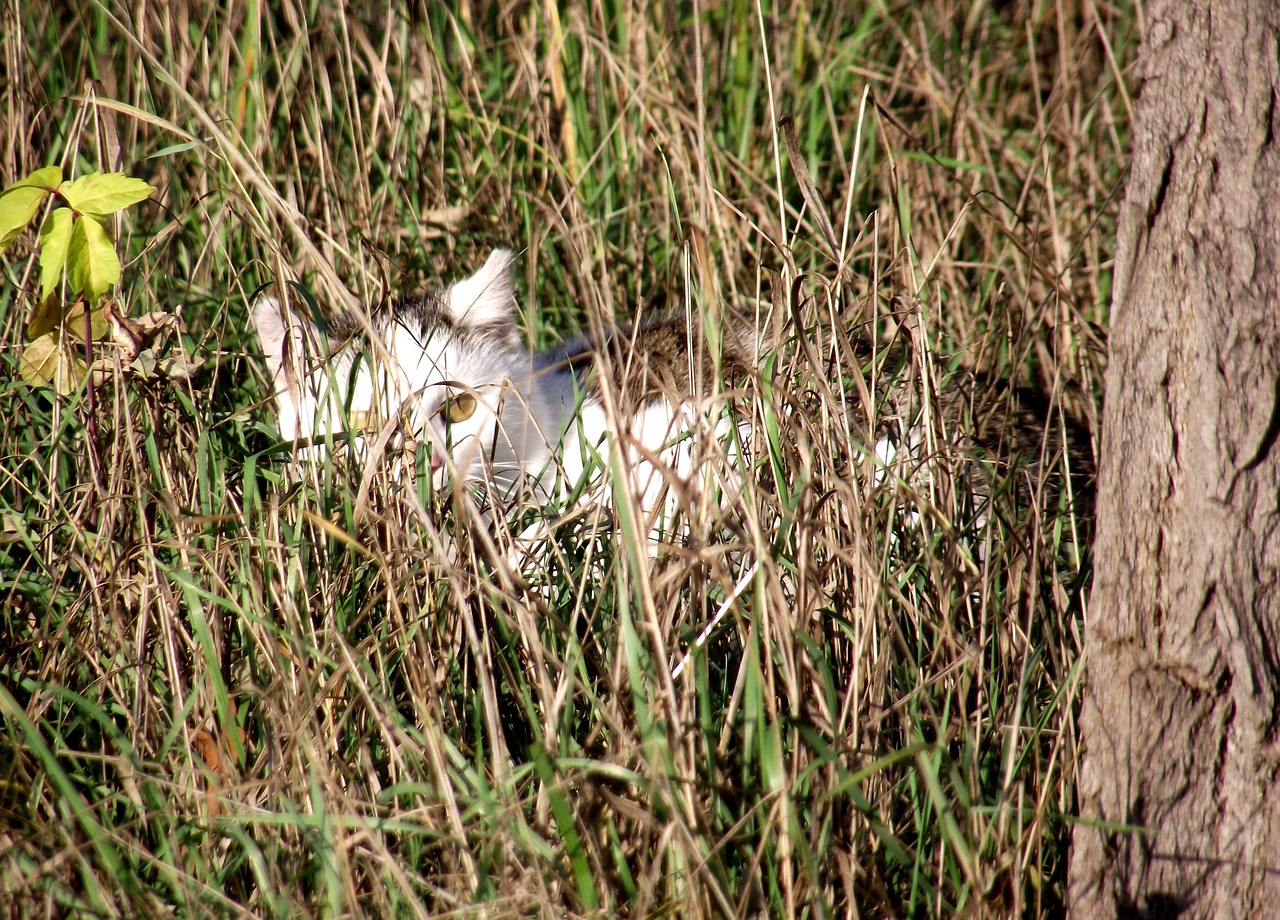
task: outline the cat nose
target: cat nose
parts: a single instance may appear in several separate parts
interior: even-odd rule
[[[442,452],[434,449],[431,451],[430,464],[430,469],[433,474],[443,467],[443,463]]]

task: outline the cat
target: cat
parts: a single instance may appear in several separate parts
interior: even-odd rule
[[[548,505],[583,492],[588,480],[609,491],[610,478],[601,471],[620,468],[651,533],[662,529],[701,492],[695,486],[711,480],[722,501],[739,486],[734,470],[742,465],[746,427],[727,418],[715,386],[745,379],[758,364],[761,339],[733,323],[721,336],[717,362],[683,316],[664,315],[620,329],[598,339],[579,338],[545,353],[524,348],[518,328],[511,251],[497,248],[476,273],[448,287],[443,294],[405,299],[365,315],[340,315],[325,332],[269,295],[256,302],[253,319],[275,390],[279,434],[287,441],[298,441],[302,458],[314,459],[335,434],[355,433],[359,452],[372,463],[396,435],[428,447],[422,471],[436,491],[456,483],[482,486],[497,503],[525,493]],[[609,501],[599,487],[590,501]]]
[[[404,299],[360,315],[339,315],[325,331],[269,296],[257,302],[253,319],[273,382],[281,437],[298,443],[300,459],[314,461],[351,436],[366,464],[382,462],[396,441],[436,492],[457,484],[482,493],[491,509],[525,496],[546,507],[615,507],[619,494],[635,497],[642,531],[659,543],[698,510],[731,510],[750,465],[752,426],[731,410],[777,345],[750,317],[727,310],[712,349],[699,319],[668,313],[542,352],[524,347],[518,327],[511,251],[498,248],[477,272],[438,294]],[[935,387],[910,370],[919,363],[909,342],[879,343],[852,334],[836,380],[865,375],[880,392],[875,405],[858,407],[857,386],[835,398],[850,408],[837,419],[836,443],[852,444],[874,484],[901,488],[923,501],[937,470],[955,478],[970,495],[974,526],[982,528],[1002,476],[1013,474],[1017,503],[1052,501],[1065,482],[1057,471],[1064,448],[1087,516],[1093,470],[1087,437],[1036,394],[972,373],[954,373]],[[426,447],[426,459],[418,461],[417,444]]]

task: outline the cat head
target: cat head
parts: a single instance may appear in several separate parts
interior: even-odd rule
[[[452,285],[443,295],[408,299],[365,316],[345,315],[333,323],[328,340],[343,343],[330,350],[321,331],[312,321],[286,308],[274,297],[261,298],[254,310],[255,326],[272,380],[278,409],[278,428],[283,438],[318,442],[330,433],[358,432],[363,452],[372,459],[369,448],[397,435],[430,445],[432,484],[442,486],[451,476],[512,482],[530,457],[550,454],[529,412],[530,355],[522,346],[516,323],[511,251],[496,249],[477,273]]]

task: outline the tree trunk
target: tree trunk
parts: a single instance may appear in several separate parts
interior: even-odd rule
[[[1149,4],[1133,130],[1133,163],[1119,228],[1099,488],[1095,583],[1085,641],[1086,680],[1081,716],[1084,751],[1079,787],[1081,823],[1074,830],[1070,893],[1074,917],[1280,917],[1280,447],[1280,21],[1277,0],[1155,2]]]

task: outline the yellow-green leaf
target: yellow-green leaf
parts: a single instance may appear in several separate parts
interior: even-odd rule
[[[85,301],[77,301],[66,314],[65,329],[68,335],[74,335],[77,341],[83,343],[85,339]],[[111,327],[101,306],[89,312],[89,334],[92,342],[103,339],[109,335]]]
[[[66,264],[73,226],[73,212],[66,208],[57,208],[49,213],[41,230],[40,239],[41,248],[40,255],[42,297],[47,298],[55,292]]]
[[[25,229],[37,212],[41,204],[49,192],[45,189],[28,186],[24,186],[8,190],[0,195],[0,254],[2,254]]]
[[[88,373],[88,368],[81,353],[70,348],[64,343],[59,349],[59,357],[54,384],[59,395],[66,396],[76,391],[84,381]]]
[[[148,198],[155,189],[141,179],[129,177],[120,172],[112,173],[90,173],[75,180],[62,183],[58,190],[69,205],[79,212],[101,216],[106,216]]]
[[[86,215],[82,215],[74,224],[67,256],[67,267],[68,279],[73,290],[94,301],[119,280],[121,271],[120,263],[113,244],[105,228],[96,218]]]
[[[26,177],[13,183],[5,189],[5,192],[22,187],[39,187],[49,192],[55,189],[62,183],[62,173],[60,167],[55,165],[45,167],[34,171]]]
[[[33,172],[26,177],[11,184],[0,195],[0,255],[4,252],[23,231],[37,212],[46,195],[61,183],[61,169],[57,166],[48,166]]]
[[[33,311],[27,330],[27,336],[29,340],[35,340],[60,327],[64,313],[63,304],[57,295],[53,294],[38,303]]]
[[[39,386],[49,385],[56,375],[58,358],[58,341],[56,333],[48,333],[25,345],[20,363],[19,371],[23,380],[32,385]]]
[[[82,357],[61,344],[57,332],[51,332],[25,345],[19,368],[20,377],[33,386],[46,386],[52,384],[60,395],[65,396],[75,391],[83,381],[87,373],[87,367]]]

